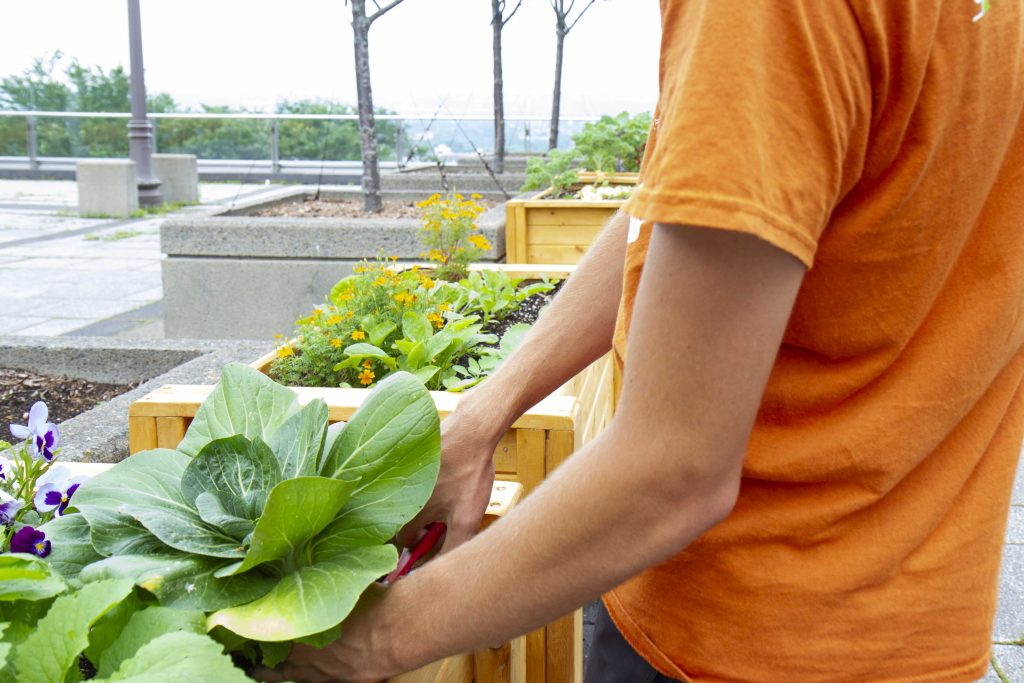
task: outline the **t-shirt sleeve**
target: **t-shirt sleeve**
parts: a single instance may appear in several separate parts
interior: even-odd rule
[[[662,13],[661,94],[639,188],[625,208],[631,215],[650,221],[734,230],[755,235],[788,252],[811,267],[818,242],[836,205],[856,182],[863,164],[871,113],[870,68],[856,18],[847,3],[810,0],[767,2],[744,0],[664,0]]]

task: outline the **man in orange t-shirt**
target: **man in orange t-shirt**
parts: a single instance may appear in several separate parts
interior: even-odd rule
[[[643,185],[602,234],[523,346],[443,423],[443,469],[434,498],[416,522],[448,521],[447,553],[388,591],[377,606],[354,615],[341,639],[321,652],[299,648],[283,671],[297,680],[374,679],[534,629],[607,591],[604,602],[638,666],[617,680],[651,680],[660,675],[700,683],[972,682],[986,671],[1003,534],[1024,424],[1024,2],[965,0],[752,2],[748,0],[662,0],[661,97],[643,169]],[[512,514],[470,542],[489,494],[493,446],[518,415],[611,348],[624,365],[621,401],[609,429],[572,457]],[[609,680],[621,660],[595,652],[588,680]]]

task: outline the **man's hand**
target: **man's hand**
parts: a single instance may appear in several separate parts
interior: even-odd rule
[[[494,476],[492,456],[501,435],[493,436],[486,429],[486,424],[463,412],[456,411],[441,423],[441,467],[436,486],[426,506],[399,534],[399,544],[404,547],[411,546],[424,527],[431,522],[444,522],[447,526],[442,553],[454,548],[471,538],[479,528],[491,495]]]
[[[256,680],[270,683],[288,681],[296,683],[375,683],[403,672],[394,651],[402,645],[392,634],[383,618],[387,613],[386,606],[394,594],[395,587],[385,589],[375,583],[367,589],[353,613],[345,620],[341,637],[323,649],[295,644],[287,660],[275,669],[258,668],[254,673]]]

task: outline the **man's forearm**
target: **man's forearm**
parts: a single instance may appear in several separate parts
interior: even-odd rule
[[[520,415],[610,350],[622,284],[628,217],[620,211],[610,219],[576,269],[522,344],[502,365],[494,375],[468,393],[460,403],[459,411],[479,425],[498,434],[503,433]]]

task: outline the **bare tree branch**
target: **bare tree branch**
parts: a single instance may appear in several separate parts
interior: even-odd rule
[[[378,3],[374,0],[374,4],[378,6],[378,11],[372,15],[368,17],[368,24],[371,24],[385,14],[403,2],[405,0],[395,0],[381,8]]]
[[[591,0],[580,12],[577,16],[575,20],[573,20],[566,30],[566,33],[570,32],[586,12],[589,8],[595,4],[596,0]]]
[[[518,0],[516,5],[508,16],[503,18],[501,22],[501,26],[504,27],[508,22],[515,14],[522,5],[522,0]]]

